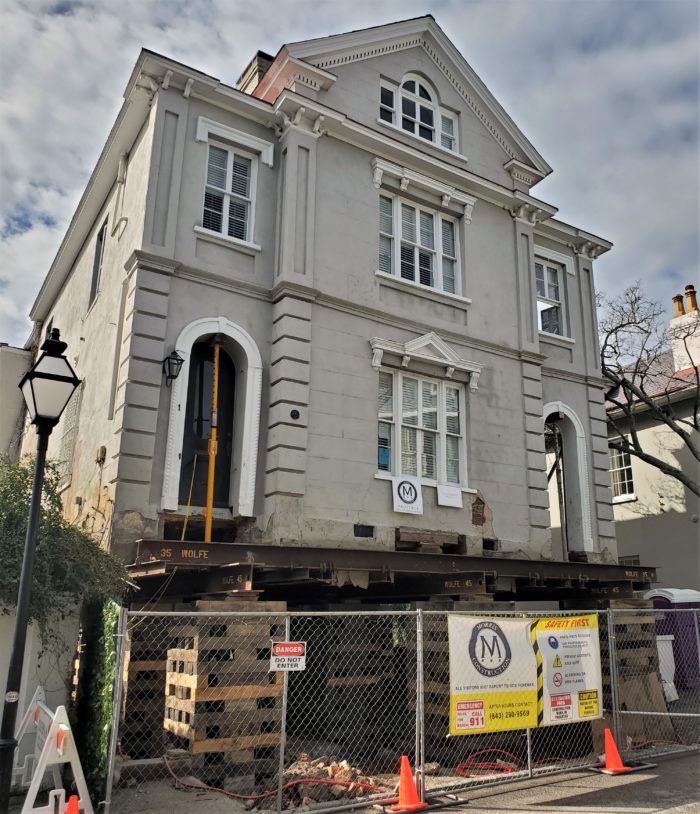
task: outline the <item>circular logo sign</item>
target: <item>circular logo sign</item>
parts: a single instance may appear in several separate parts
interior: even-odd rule
[[[556,687],[560,687],[562,685],[563,681],[563,677],[561,673],[557,672],[553,674],[553,682]]]
[[[551,648],[556,650],[559,646],[559,643],[557,638],[551,635],[548,639],[548,643]]]
[[[498,624],[490,620],[477,623],[473,629],[468,648],[469,656],[474,667],[482,675],[488,677],[494,677],[502,674],[507,669],[511,662],[512,655],[510,646],[504,633]]]
[[[401,481],[397,488],[400,499],[407,504],[413,504],[417,499],[418,495],[416,487],[410,481]]]

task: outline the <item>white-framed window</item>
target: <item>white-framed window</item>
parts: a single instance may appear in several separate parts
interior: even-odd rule
[[[384,81],[380,84],[379,116],[380,120],[453,152],[457,152],[457,136],[456,115],[439,106],[436,92],[427,81],[416,75],[408,74],[399,87]]]
[[[88,306],[92,305],[100,289],[101,278],[107,234],[107,220],[105,220],[96,236],[96,240],[90,291]]]
[[[538,327],[541,332],[562,336],[566,335],[564,300],[564,271],[561,265],[540,257],[535,257],[535,276],[537,299],[537,307]]]
[[[378,399],[378,471],[417,477],[427,483],[466,485],[466,452],[464,427],[465,405],[465,390],[460,384],[425,377],[403,372],[380,369],[379,374]]]
[[[609,461],[611,481],[611,486],[614,498],[626,498],[634,495],[634,485],[630,453],[609,447]]]
[[[413,283],[458,295],[458,245],[456,224],[455,220],[427,207],[423,207],[395,196],[383,194],[379,196],[379,271]]]
[[[202,222],[203,229],[242,241],[253,242],[253,212],[257,170],[257,159],[255,155],[211,140],[208,144],[208,151]]]

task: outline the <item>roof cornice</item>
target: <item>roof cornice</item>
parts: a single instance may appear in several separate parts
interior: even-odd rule
[[[413,47],[422,47],[475,114],[513,161],[519,160],[503,134],[524,154],[530,164],[520,163],[523,168],[529,167],[533,185],[553,170],[519,128],[440,27],[430,15],[404,21],[328,37],[288,44],[280,52],[274,62],[288,54],[327,70],[335,66]],[[433,46],[438,46],[453,64],[447,65]]]
[[[159,90],[178,89],[186,96],[196,96],[266,125],[270,125],[271,105],[224,84],[217,79],[159,54],[143,49],[138,57],[123,94],[124,100],[62,241],[30,311],[30,317],[34,322],[44,320],[69,275],[76,258],[117,177],[121,157],[131,150]]]
[[[315,135],[326,134],[370,152],[377,157],[411,167],[468,195],[472,195],[507,210],[515,218],[523,209],[530,215],[529,222],[535,225],[535,233],[554,239],[574,250],[587,243],[598,250],[597,256],[612,247],[613,243],[554,219],[557,208],[526,193],[503,186],[483,178],[462,167],[449,163],[443,159],[393,138],[389,135],[350,119],[345,115],[319,102],[285,89],[277,98],[273,107],[275,112],[289,122],[296,120],[303,126],[302,118],[313,120]]]

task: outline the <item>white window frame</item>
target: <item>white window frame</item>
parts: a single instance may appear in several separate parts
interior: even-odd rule
[[[222,141],[210,138],[207,143],[204,184],[201,209],[202,219],[201,231],[235,243],[238,242],[249,245],[254,245],[253,237],[255,226],[255,219],[258,159],[255,154],[232,146]],[[209,162],[209,157],[211,146],[227,152],[227,162],[225,188],[211,187],[207,181]],[[220,231],[204,226],[203,217],[207,190],[211,189],[224,196],[224,203],[222,215],[222,227]],[[232,199],[245,201],[248,208],[248,215],[245,234],[243,238],[228,235],[230,204]],[[233,164],[236,157],[243,158],[251,162],[248,197],[241,196],[231,191],[231,184],[233,172]]]
[[[621,451],[612,447],[608,447],[609,459],[609,469],[611,485],[611,489],[614,503],[619,503],[631,501],[636,499],[631,455],[627,452]],[[619,483],[622,488],[629,487],[631,491],[618,491],[614,476],[615,473],[623,473]]]
[[[532,270],[532,282],[533,286],[536,323],[539,335],[545,338],[553,338],[569,343],[575,342],[570,335],[568,316],[568,276],[575,277],[573,257],[535,244],[534,251],[534,260]],[[537,291],[536,266],[539,262],[545,269],[545,284],[547,281],[546,266],[557,267],[560,301],[540,296]],[[540,302],[547,305],[556,305],[560,308],[561,326],[561,333],[554,333],[542,330],[540,326],[540,319],[538,306]]]
[[[437,92],[430,82],[417,74],[407,73],[399,85],[382,79],[379,88],[379,121],[412,136],[450,153],[459,154],[458,133],[458,121],[456,113],[447,109],[439,104]],[[431,131],[431,138],[420,135],[420,106],[433,111],[433,127],[424,126]],[[422,85],[430,96],[429,100],[405,88],[405,84],[412,81]],[[403,115],[403,99],[416,105],[416,118]],[[382,102],[382,89],[393,94],[393,102],[392,107]],[[414,129],[408,129],[403,127],[404,117],[414,122]],[[452,134],[445,130],[443,120],[452,121]],[[451,146],[444,146],[443,135],[451,142]],[[382,111],[389,112],[389,118],[383,117]]]
[[[244,241],[237,238],[229,237],[222,222],[222,232],[204,228],[201,222],[194,225],[194,231],[201,237],[217,243],[232,245],[245,252],[252,254],[260,251],[261,247],[254,243],[258,171],[259,163],[271,168],[274,166],[274,143],[208,118],[201,116],[197,120],[195,141],[220,147],[254,160],[251,170],[250,197],[251,197],[250,216],[247,231],[248,239]],[[209,153],[207,145],[204,162],[202,203],[200,207],[200,221],[203,217],[204,205],[203,199],[206,187]]]
[[[95,253],[93,263],[93,268],[91,278],[91,284],[89,296],[88,309],[90,309],[100,293],[102,280],[102,275],[106,244],[108,233],[108,219],[105,219],[96,235]]]
[[[462,383],[444,380],[382,366],[378,371],[392,375],[392,396],[393,412],[391,420],[377,418],[377,437],[379,423],[391,424],[391,439],[390,470],[380,470],[377,457],[377,477],[384,478],[406,474],[402,470],[401,429],[403,425],[403,378],[418,380],[419,393],[419,416],[421,383],[426,382],[437,386],[437,430],[426,430],[420,426],[420,422],[416,425],[405,425],[416,431],[416,454],[418,477],[422,484],[428,486],[444,485],[459,488],[463,491],[469,491],[467,470],[466,411],[466,388]],[[459,483],[447,481],[447,453],[446,436],[455,434],[447,432],[446,411],[446,388],[456,389],[459,395],[459,408],[460,427],[459,440]],[[436,462],[436,479],[423,477],[420,473],[422,464],[422,446],[423,432],[435,433],[437,439]],[[377,379],[377,393],[379,386],[379,379]]]
[[[445,214],[436,209],[422,205],[383,190],[380,194],[380,207],[382,197],[392,201],[392,234],[381,231],[381,214],[379,226],[379,239],[383,238],[391,241],[391,271],[387,272],[378,267],[378,273],[391,275],[403,283],[417,286],[422,289],[437,291],[450,296],[461,296],[461,262],[459,232],[459,222],[457,218]],[[419,250],[429,253],[433,256],[433,285],[428,285],[420,281],[420,270],[417,258]],[[416,240],[404,239],[402,228],[403,224],[401,213],[404,205],[413,208],[416,212]],[[404,278],[401,273],[401,246],[404,243],[412,245],[414,252],[414,279]],[[420,212],[432,216],[434,225],[432,249],[420,243]],[[455,257],[443,254],[443,225],[446,221],[453,225]],[[451,260],[454,265],[454,292],[444,289],[443,260]]]

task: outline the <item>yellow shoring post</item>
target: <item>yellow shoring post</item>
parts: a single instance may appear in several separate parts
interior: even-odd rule
[[[211,428],[208,449],[209,456],[208,467],[207,498],[204,542],[211,542],[213,512],[213,506],[216,456],[217,455],[218,393],[219,358],[220,344],[216,339],[213,344],[214,357],[213,364],[212,404],[211,417]]]

